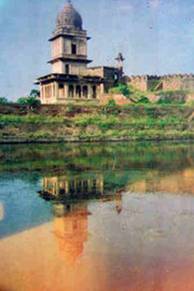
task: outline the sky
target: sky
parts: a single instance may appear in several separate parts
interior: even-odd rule
[[[122,52],[125,58],[124,70],[127,75],[156,74],[189,73],[194,73],[194,0],[77,0],[73,0],[74,7],[79,11],[83,18],[84,28],[88,31],[88,35],[92,37],[88,44],[88,52],[89,58],[94,60],[92,65],[100,65],[115,66],[115,58],[118,52]],[[5,96],[11,100],[15,100],[19,97],[27,95],[34,87],[33,83],[36,78],[51,72],[51,67],[47,62],[50,58],[50,44],[48,41],[55,27],[57,14],[63,7],[67,0],[0,0],[0,96]]]

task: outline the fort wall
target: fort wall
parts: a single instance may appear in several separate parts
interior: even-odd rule
[[[143,75],[141,76],[132,76],[128,77],[128,84],[130,84],[135,88],[142,91],[147,91],[148,89],[148,77],[146,74],[145,76]]]
[[[152,75],[132,76],[128,77],[128,79],[127,83],[132,85],[133,86],[137,89],[143,91],[153,91],[162,90],[166,91],[175,90],[184,90],[192,92],[194,91],[194,75],[192,74],[174,74],[172,75],[168,75],[158,76]]]

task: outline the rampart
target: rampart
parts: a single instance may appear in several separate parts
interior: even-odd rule
[[[171,75],[165,75],[161,76],[153,75],[130,76],[129,75],[128,80],[129,81],[126,81],[137,89],[143,91],[155,91],[162,90],[166,91],[175,90],[183,90],[187,91],[192,92],[194,91],[194,74],[175,74]]]

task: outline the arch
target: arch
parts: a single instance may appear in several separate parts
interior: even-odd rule
[[[76,96],[77,98],[81,98],[81,87],[82,86],[78,85],[76,87]]]
[[[64,98],[64,84],[63,83],[59,83],[58,87],[59,91],[59,98]]]
[[[69,85],[68,92],[68,94],[69,98],[73,98],[74,96],[74,86],[73,85]]]
[[[92,98],[95,99],[97,98],[97,87],[96,86],[92,86]]]
[[[83,87],[83,96],[84,98],[88,98],[88,86],[86,85],[84,86]]]
[[[71,45],[71,54],[76,55],[77,53],[77,45],[73,43]]]
[[[70,70],[70,68],[69,64],[66,64],[65,67],[65,74],[69,74]]]
[[[118,81],[119,80],[119,76],[118,73],[114,73],[113,79],[115,80],[113,81]]]

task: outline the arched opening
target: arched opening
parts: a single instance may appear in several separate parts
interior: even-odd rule
[[[84,98],[88,98],[88,86],[83,86],[83,96]]]
[[[118,81],[119,80],[119,76],[118,73],[114,73],[113,79],[115,80],[113,81]]]
[[[96,99],[97,97],[97,90],[96,86],[93,86],[92,89],[92,95],[93,99]]]
[[[59,83],[59,87],[58,85],[59,91],[59,98],[64,98],[64,84],[63,83]]]
[[[73,98],[74,96],[74,86],[72,85],[70,85],[68,90],[68,94],[69,98]]]
[[[77,54],[77,48],[76,44],[72,44],[71,49],[72,54],[75,55]]]
[[[69,74],[69,64],[66,64],[65,67],[65,73],[68,74]]]
[[[81,86],[77,85],[79,86],[76,86],[76,96],[77,98],[81,98]]]

